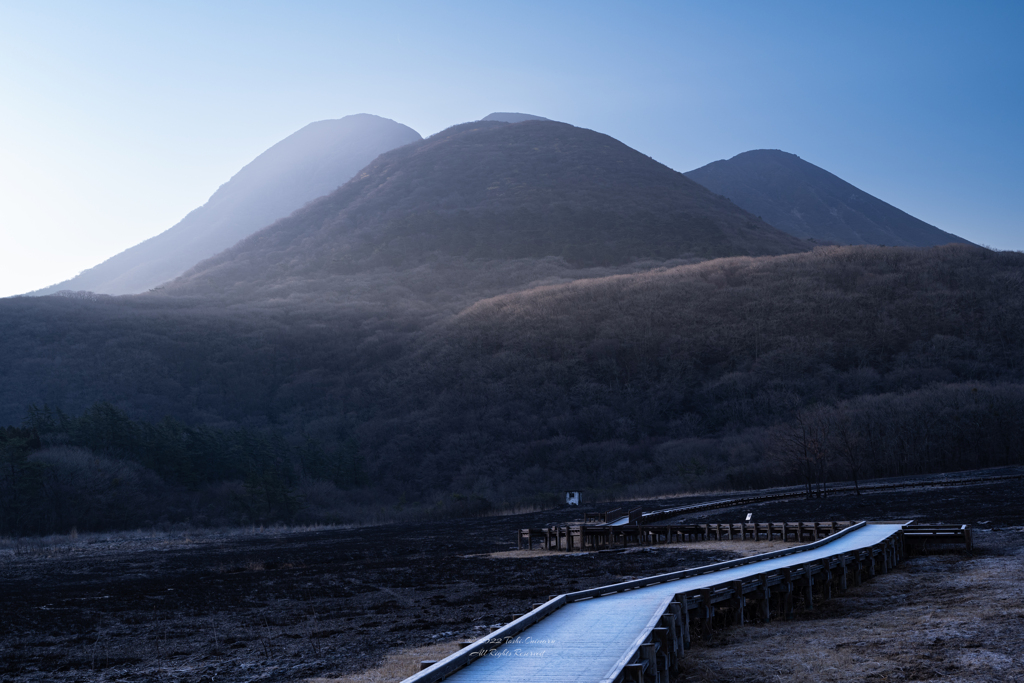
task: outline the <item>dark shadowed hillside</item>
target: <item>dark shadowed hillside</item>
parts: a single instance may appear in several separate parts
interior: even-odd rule
[[[970,243],[963,239],[930,225],[878,199],[795,155],[778,150],[755,150],[709,164],[685,175],[711,190],[728,198],[744,209],[760,217],[778,229],[802,239],[812,239],[820,243],[845,245],[864,244],[925,247],[953,243]]]
[[[528,262],[499,289],[480,293],[491,294],[538,279],[534,270],[543,259],[556,259],[566,268],[620,267],[640,261],[790,253],[808,249],[807,244],[775,229],[683,176],[606,135],[556,122],[526,121],[520,123],[478,122],[456,126],[422,141],[382,155],[345,186],[203,263],[166,288],[166,293],[255,298],[279,298],[300,293],[331,294],[351,291],[356,273],[384,274],[377,287],[393,287],[409,273],[426,268],[439,272],[470,262],[485,273],[513,262]],[[454,284],[459,293],[466,291],[465,281]]]
[[[257,432],[270,444],[264,451],[242,448],[230,468],[242,482],[176,480],[203,487],[203,496],[232,496],[271,481],[279,504],[247,508],[245,520],[287,518],[313,504],[321,520],[422,513],[458,514],[529,501],[551,503],[561,491],[582,488],[594,497],[675,491],[698,486],[739,486],[801,481],[808,477],[852,478],[1024,463],[1024,255],[953,245],[933,248],[831,247],[776,257],[740,257],[545,287],[484,300],[451,318],[405,306],[343,305],[294,300],[230,305],[186,297],[0,299],[0,424],[21,422],[29,404],[47,403],[83,420],[48,441],[173,474],[190,462],[204,462],[205,447],[174,440],[187,429],[160,423],[167,414],[182,424],[226,430],[227,436],[209,435],[210,443],[243,443]],[[154,449],[122,445],[147,441],[116,436],[124,428],[130,434],[163,434],[159,452],[172,461],[153,464]],[[113,412],[89,408],[106,400],[128,415],[156,426],[127,428]],[[85,455],[46,460],[72,471],[89,464]]]
[[[383,470],[409,488],[448,485],[435,472],[458,462],[451,481],[488,499],[507,501],[506,491],[572,490],[577,487],[606,492],[632,485],[738,485],[806,475],[790,456],[794,432],[823,462],[828,477],[943,470],[1024,460],[1024,347],[1024,256],[956,245],[925,250],[871,247],[829,247],[811,253],[768,258],[732,258],[641,274],[584,281],[498,297],[475,305],[434,336],[393,375],[387,394],[395,399],[387,414],[358,428],[360,442],[392,464]]]
[[[50,294],[60,290],[88,291],[118,295],[144,292],[178,276],[193,266],[315,199],[338,188],[381,153],[421,139],[411,128],[387,119],[366,114],[312,123],[268,149],[218,189],[205,205],[195,210],[170,229],[117,255],[69,280],[33,293],[39,295]]]

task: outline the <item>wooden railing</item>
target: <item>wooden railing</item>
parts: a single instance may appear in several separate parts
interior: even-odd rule
[[[606,513],[586,513],[583,524],[562,524],[545,527],[517,530],[517,547],[522,548],[525,540],[527,548],[532,548],[534,538],[542,539],[544,548],[550,549],[554,541],[554,547],[567,550],[581,550],[586,548],[585,536],[598,537],[598,532],[588,528],[592,522],[597,526],[622,517],[624,512],[621,507]],[[634,522],[636,508],[629,511],[631,526],[652,526],[657,522],[690,513],[701,512],[779,500],[807,497],[806,491],[787,491],[776,493],[719,500],[685,506],[680,506],[642,513],[639,522]],[[828,493],[871,492],[923,487],[946,486],[957,486],[1020,479],[1024,479],[1024,474],[985,477],[965,478],[854,486],[841,486],[828,489]],[[968,530],[964,543],[970,549],[971,539]],[[637,537],[641,531],[629,532],[630,537]],[[613,534],[616,539],[625,539],[623,535]],[[804,540],[802,535],[796,540]]]
[[[962,545],[969,552],[973,550],[973,540],[970,525],[948,525],[914,524],[907,527],[904,534],[908,546],[912,549],[927,550],[929,544],[936,545],[945,545],[949,544]]]

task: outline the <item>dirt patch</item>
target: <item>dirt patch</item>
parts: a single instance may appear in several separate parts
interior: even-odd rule
[[[429,660],[439,661],[458,651],[460,647],[459,642],[445,642],[419,647],[409,648],[391,653],[378,665],[368,670],[353,675],[336,678],[318,678],[308,679],[307,683],[397,683],[421,670],[421,663]]]
[[[711,540],[686,543],[671,544],[663,547],[672,548],[688,548],[711,551],[718,549],[726,549],[734,553],[738,557],[745,557],[787,549],[802,544],[794,542],[786,542],[775,540],[770,541],[766,540],[750,541]]]

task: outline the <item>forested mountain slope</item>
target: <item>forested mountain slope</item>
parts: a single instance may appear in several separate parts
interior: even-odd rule
[[[924,250],[874,247],[821,248],[812,253],[766,258],[732,258],[635,275],[603,278],[502,296],[476,304],[434,336],[392,376],[390,417],[359,425],[360,441],[383,458],[382,475],[402,479],[402,487],[449,485],[435,470],[453,472],[461,490],[469,487],[489,499],[507,500],[539,488],[606,490],[663,481],[667,488],[686,482],[737,484],[797,476],[776,458],[794,428],[799,435],[812,422],[821,454],[832,459],[828,475],[850,477],[831,439],[845,433],[846,448],[866,471],[897,473],[1021,461],[1024,456],[1024,388],[1024,346],[1024,255],[957,246]]]
[[[242,169],[214,193],[206,204],[190,213],[175,226],[115,256],[69,280],[32,293],[44,296],[61,290],[84,291],[116,295],[144,292],[178,276],[198,263],[345,183],[381,153],[421,139],[414,130],[391,120],[367,114],[358,114],[339,119],[321,121],[310,124],[271,147]]]
[[[295,306],[293,302],[216,304],[196,298],[148,297],[83,300],[56,298],[0,300],[0,423],[19,423],[29,403],[58,405],[71,415],[83,414],[95,401],[108,400],[134,418],[157,423],[168,415],[182,423],[226,430],[254,430],[280,444],[230,470],[249,481],[280,481],[319,500],[364,500],[368,517],[400,510],[477,510],[529,501],[551,502],[559,491],[582,488],[597,495],[677,490],[692,486],[761,484],[820,476],[839,477],[897,474],[1023,462],[1024,450],[1024,255],[957,245],[927,249],[840,246],[775,257],[740,257],[546,287],[482,300],[455,317],[439,317],[401,306]],[[244,513],[266,519],[295,516],[299,499],[284,491],[281,505]],[[151,454],[115,446],[109,456],[144,463]],[[56,441],[104,452],[103,442],[66,436]],[[181,442],[158,452],[183,458],[193,447]],[[320,511],[318,519],[359,517],[348,502],[345,513]],[[100,413],[88,434],[110,434]],[[793,459],[798,452],[818,454],[821,465]]]
[[[812,239],[820,243],[845,245],[866,244],[925,247],[953,243],[970,243],[962,238],[934,227],[859,189],[849,183],[795,155],[778,150],[755,150],[740,154],[728,160],[720,160],[686,173],[688,177],[711,190],[728,198],[744,209],[760,217],[778,229],[802,239]]]
[[[503,287],[479,294],[495,294],[537,279],[536,268],[545,273],[543,261],[555,259],[566,269],[621,267],[636,262],[790,253],[809,249],[807,243],[781,232],[683,176],[608,136],[558,122],[529,120],[518,123],[483,121],[454,126],[423,141],[383,154],[343,187],[203,263],[164,289],[164,294],[218,296],[240,299],[268,299],[299,295],[346,296],[361,281],[354,275],[385,274],[375,287],[392,287],[428,270],[438,273],[470,262],[479,273],[520,263]],[[453,287],[465,293],[465,277]]]

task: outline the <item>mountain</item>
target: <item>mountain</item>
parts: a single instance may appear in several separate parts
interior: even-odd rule
[[[145,295],[16,297],[0,300],[0,426],[24,420],[25,430],[0,429],[0,501],[0,534],[14,521],[39,519],[38,533],[54,533],[52,518],[31,506],[60,481],[87,512],[130,474],[140,483],[116,524],[149,524],[134,502],[158,500],[161,481],[180,506],[167,520],[203,524],[381,520],[393,516],[475,514],[497,507],[552,504],[566,490],[587,490],[594,500],[702,489],[811,483],[808,477],[888,476],[1024,463],[1024,255],[955,244],[926,248],[826,246],[811,250],[808,241],[779,231],[721,196],[605,135],[550,120],[492,121],[467,123],[379,155],[347,183],[197,265],[159,290]],[[85,516],[56,530],[94,528]]]
[[[356,274],[387,272],[387,286],[395,285],[397,274],[467,265],[478,272],[520,264],[518,283],[531,280],[534,264],[556,261],[570,269],[622,267],[634,262],[790,253],[807,250],[810,245],[776,229],[680,174],[606,135],[554,121],[529,120],[518,123],[481,121],[455,126],[424,140],[381,155],[346,185],[201,264],[164,289],[168,293],[274,299],[300,292],[341,291],[351,287]]]
[[[271,147],[242,169],[214,193],[206,204],[190,213],[172,228],[121,253],[69,280],[32,293],[38,295],[51,294],[61,290],[83,290],[107,294],[129,294],[143,292],[174,278],[198,263],[292,212],[311,200],[331,192],[346,182],[381,153],[420,140],[420,135],[410,128],[388,119],[366,114],[358,114],[335,120],[325,120],[310,124]]]
[[[792,154],[777,150],[755,150],[740,154],[728,160],[720,160],[686,173],[688,177],[714,192],[729,198],[739,206],[785,232],[800,238],[841,245],[867,244],[922,247],[956,243],[971,244],[967,240],[930,225],[863,191],[832,174]]]

